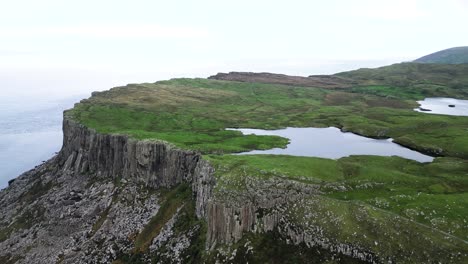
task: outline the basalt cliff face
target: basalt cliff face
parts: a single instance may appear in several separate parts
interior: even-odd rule
[[[69,171],[76,174],[88,173],[103,178],[120,178],[132,180],[142,183],[149,187],[156,188],[164,187],[170,188],[183,182],[191,182],[196,167],[201,156],[194,152],[184,151],[172,148],[168,144],[160,142],[142,141],[131,139],[124,135],[107,135],[97,133],[77,123],[69,118],[65,118],[63,126],[64,128],[64,142],[63,147],[58,156],[58,165],[62,167],[64,171]]]
[[[205,217],[208,202],[214,182],[213,171],[207,162],[201,161],[198,153],[176,149],[165,142],[141,141],[131,139],[124,135],[110,135],[100,134],[74,121],[66,116],[63,123],[64,141],[61,151],[50,160],[25,173],[10,183],[9,187],[0,192],[1,217],[0,221],[0,263],[108,263],[118,258],[119,254],[130,252],[134,247],[135,237],[150,221],[158,212],[165,199],[160,190],[167,190],[183,184],[191,186],[196,204],[196,214],[200,217]],[[176,218],[180,207],[170,217]],[[181,262],[176,253],[173,261]],[[152,251],[157,250],[157,246],[152,245]],[[161,244],[160,239],[153,239]]]
[[[9,187],[0,192],[0,263],[152,263],[247,262],[247,256],[258,249],[248,245],[252,242],[245,235],[274,233],[284,246],[300,248],[300,252],[322,252],[317,261],[353,262],[393,262],[392,258],[373,251],[369,246],[343,242],[327,230],[327,225],[341,225],[336,216],[323,217],[327,210],[320,196],[321,192],[319,186],[283,179],[271,179],[267,180],[247,178],[240,189],[218,189],[214,168],[197,152],[181,150],[164,142],[135,140],[123,135],[101,134],[78,123],[66,115],[63,123],[64,139],[63,148],[55,157],[14,180]],[[230,245],[243,242],[244,251],[231,250]],[[411,252],[401,249],[409,262],[412,258]],[[362,216],[369,212],[357,205],[353,210],[362,210]],[[395,226],[406,224],[401,220],[395,219]],[[366,226],[377,224],[358,219]],[[451,256],[457,262],[461,256]],[[441,250],[441,258],[448,255]]]
[[[213,167],[196,152],[180,150],[164,142],[140,141],[121,135],[99,134],[66,116],[63,123],[64,139],[63,148],[55,157],[18,177],[5,189],[0,192],[0,258],[3,263],[108,263],[114,261],[125,261],[125,256],[142,253],[144,261],[151,262],[155,255],[160,262],[189,262],[190,256],[183,255],[190,247],[196,236],[207,236],[203,242],[204,249],[210,250],[239,241],[246,232],[271,232],[281,225],[280,234],[290,237],[292,244],[305,242],[314,247],[318,242],[297,232],[282,214],[289,203],[298,200],[301,196],[316,192],[313,188],[291,183],[269,182],[250,184],[262,189],[237,196],[236,194],[214,195],[215,180]],[[180,205],[170,212],[170,219],[161,219],[159,231],[149,237],[145,250],[136,250],[138,237],[158,214],[168,201],[164,193],[180,185],[189,185],[190,199],[194,204],[194,214],[206,226],[194,225],[181,232],[174,232],[173,227],[182,214]],[[337,248],[333,250],[365,260],[372,260],[371,255],[347,247]],[[282,183],[282,187],[275,192],[265,191]],[[164,252],[158,252],[164,245]],[[230,256],[224,256],[226,263]]]

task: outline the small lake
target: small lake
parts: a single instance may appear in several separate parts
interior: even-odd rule
[[[432,114],[440,114],[458,116],[468,116],[468,100],[462,100],[451,98],[426,98],[421,101],[417,101],[420,105],[420,107],[413,110],[420,112]]]
[[[288,138],[290,142],[285,149],[277,148],[266,150],[255,150],[247,152],[239,153],[239,155],[252,154],[268,154],[300,156],[318,157],[336,159],[352,155],[367,155],[390,156],[397,156],[422,162],[431,162],[434,158],[409,149],[392,142],[392,139],[388,139],[378,140],[357,135],[352,133],[339,131],[341,130],[335,127],[321,128],[295,128],[289,127],[284,129],[276,130],[248,129],[227,129],[241,132],[245,135],[251,134],[258,135],[273,135]]]

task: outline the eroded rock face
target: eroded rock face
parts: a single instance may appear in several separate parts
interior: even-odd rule
[[[212,250],[221,244],[231,244],[240,240],[248,232],[255,233],[278,232],[289,243],[295,245],[305,244],[308,248],[319,247],[334,253],[346,255],[365,262],[377,263],[378,259],[369,251],[356,245],[352,245],[329,239],[318,225],[307,225],[295,220],[296,216],[291,213],[291,208],[301,207],[306,204],[306,200],[321,193],[318,185],[308,184],[282,179],[274,179],[262,180],[251,178],[245,182],[245,193],[237,191],[225,190],[218,191],[208,203],[207,214],[208,231],[207,236],[207,247]],[[300,210],[313,210],[314,205],[308,205]]]
[[[158,212],[160,205],[160,188],[170,188],[183,183],[191,183],[196,170],[198,175],[193,182],[194,193],[199,193],[200,215],[204,215],[204,202],[210,194],[210,186],[215,183],[210,179],[212,170],[207,163],[199,163],[200,155],[195,152],[178,150],[163,142],[139,141],[120,135],[102,135],[65,117],[63,126],[64,132],[64,145],[59,154],[47,162],[20,176],[5,189],[0,192],[0,258],[3,262],[36,263],[108,263],[122,255],[133,251],[135,238]]]
[[[292,182],[260,181],[246,185],[247,193],[223,192],[214,192],[215,183],[214,168],[196,152],[178,150],[162,142],[138,141],[122,135],[103,135],[85,127],[66,117],[64,121],[64,146],[56,157],[17,178],[8,188],[0,192],[0,229],[2,233],[0,244],[0,256],[4,261],[24,263],[108,263],[124,254],[131,254],[134,250],[134,239],[158,212],[162,203],[159,188],[170,188],[182,183],[191,183],[196,216],[207,223],[206,248],[212,248],[217,245],[233,243],[240,240],[245,232],[267,232],[286,224],[282,214],[288,204],[305,195],[318,192],[313,186],[305,186]],[[190,243],[200,231],[199,224],[184,232],[174,232],[173,228],[179,213],[175,213],[149,247],[151,254],[178,263],[184,260],[183,251],[190,247]],[[148,254],[144,256],[147,261],[151,260]]]
[[[322,203],[320,186],[276,177],[265,179],[254,177],[246,177],[239,188],[217,188],[217,182],[224,179],[215,177],[215,169],[196,152],[180,150],[162,142],[133,140],[121,135],[102,135],[65,117],[64,124],[64,146],[57,156],[12,181],[9,187],[0,192],[0,263],[108,263],[126,256],[134,256],[140,252],[136,251],[136,238],[164,208],[165,199],[161,189],[189,184],[194,205],[193,213],[206,224],[195,223],[180,230],[181,209],[187,202],[179,204],[164,222],[158,223],[161,229],[149,242],[147,251],[139,259],[150,263],[154,257],[163,262],[182,263],[188,260],[192,248],[204,248],[219,252],[220,247],[237,243],[248,233],[260,234],[272,231],[277,232],[288,244],[322,248],[334,253],[345,255],[367,262],[392,262],[392,258],[381,258],[372,251],[369,245],[346,243],[336,238],[327,226],[338,226],[346,224],[343,217],[328,213],[328,203]],[[369,209],[354,206],[345,210],[363,210],[352,216],[357,224],[361,222],[363,227],[373,226],[378,234],[386,233],[386,226],[379,227],[379,222],[364,218]],[[403,219],[394,218],[396,228],[409,224]],[[456,263],[466,257],[463,252],[457,256],[449,255]],[[402,251],[410,261],[413,253],[403,248]],[[223,257],[237,254],[228,251]],[[444,256],[445,252],[441,249],[440,256]],[[207,237],[201,242],[199,237]],[[219,186],[228,186],[220,182]]]
[[[118,252],[125,252],[131,250],[133,246],[129,239],[132,235],[140,230],[159,209],[159,195],[148,191],[143,185],[130,182],[124,183],[105,180],[101,181],[94,181],[87,176],[63,171],[57,167],[54,159],[20,176],[11,186],[0,193],[0,199],[1,203],[0,212],[2,216],[0,223],[0,230],[11,233],[0,241],[0,255],[5,256],[9,254],[20,263],[108,263],[114,259]]]
[[[87,173],[103,178],[122,178],[135,180],[153,188],[168,187],[172,187],[183,182],[191,182],[194,170],[200,157],[199,153],[188,151],[183,151],[175,148],[163,142],[147,141],[149,140],[141,141],[131,139],[124,135],[115,135],[101,134],[89,129],[67,117],[65,117],[63,125],[64,133],[64,142],[63,147],[57,158],[58,164],[65,171],[70,171],[81,174]]]

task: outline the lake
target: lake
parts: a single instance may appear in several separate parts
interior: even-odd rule
[[[227,129],[241,132],[245,135],[249,134],[260,135],[272,135],[287,138],[291,141],[285,149],[277,148],[266,150],[255,150],[247,152],[239,153],[239,155],[254,154],[269,154],[318,157],[336,159],[353,155],[397,156],[422,162],[431,162],[434,158],[409,149],[392,142],[392,139],[383,139],[381,140],[369,138],[347,132],[343,132],[339,129],[334,127],[322,128],[297,128],[289,127],[284,129],[274,130],[250,129]]]
[[[468,116],[468,100],[463,100],[451,98],[426,98],[421,101],[417,101],[420,105],[420,107],[413,110],[420,112],[432,114],[440,114],[458,116]]]

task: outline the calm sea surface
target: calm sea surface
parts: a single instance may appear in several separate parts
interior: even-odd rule
[[[0,190],[8,185],[8,180],[15,178],[21,174],[53,156],[62,147],[62,134],[61,127],[63,110],[71,108],[74,103],[87,96],[87,95],[57,99],[12,97],[0,99]]]

